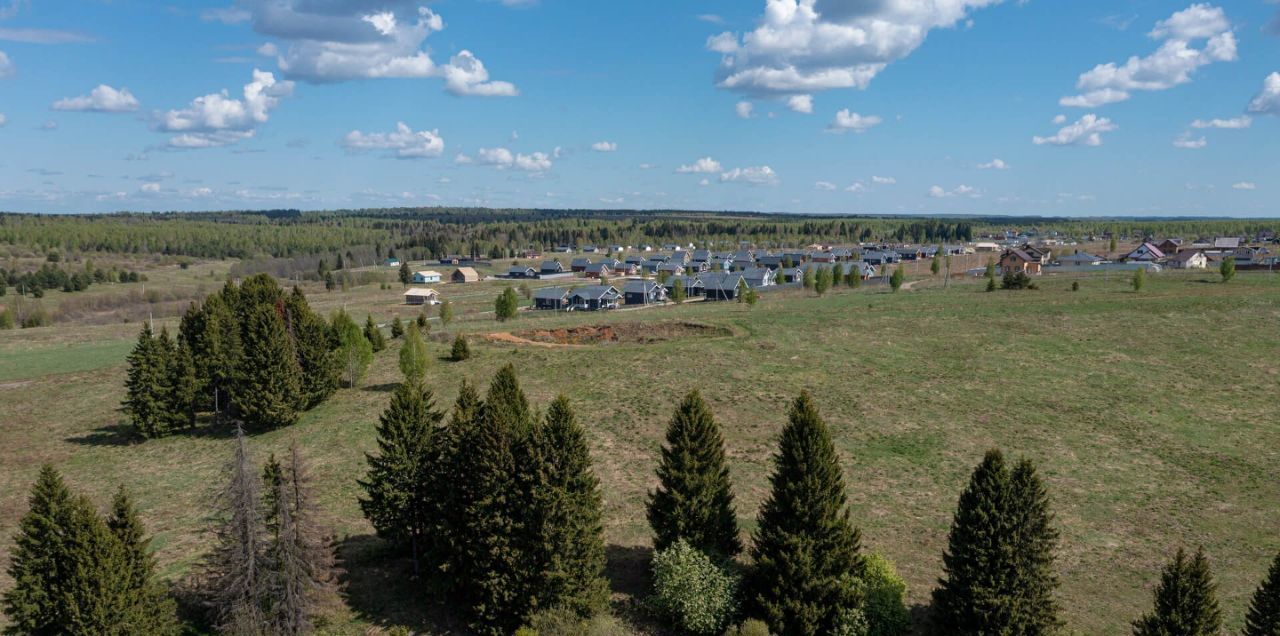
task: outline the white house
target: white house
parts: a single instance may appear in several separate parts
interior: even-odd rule
[[[1192,250],[1185,250],[1180,252],[1175,256],[1168,260],[1167,264],[1172,268],[1181,269],[1205,269],[1208,264],[1207,258],[1203,252]]]
[[[415,284],[425,284],[440,283],[442,279],[442,275],[438,272],[433,270],[417,271],[413,274],[412,281]]]

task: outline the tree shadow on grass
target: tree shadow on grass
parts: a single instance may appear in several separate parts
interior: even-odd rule
[[[389,392],[393,391],[401,384],[397,382],[390,382],[381,384],[365,386],[361,388],[362,391],[375,392]]]
[[[467,633],[463,621],[447,612],[440,602],[443,597],[434,594],[423,579],[414,576],[411,560],[394,552],[386,542],[373,534],[350,535],[337,544],[338,563],[342,570],[341,583],[348,607],[359,619],[386,629],[396,626],[403,626],[417,633],[448,635]]]
[[[651,584],[650,568],[654,550],[648,546],[626,546],[611,544],[606,547],[606,556],[607,562],[605,574],[609,581],[611,596],[611,611],[619,619],[642,633],[660,633],[661,625],[646,608],[645,600],[649,595]]]
[[[142,443],[148,441],[132,426],[123,422],[101,426],[86,433],[65,438],[66,442],[82,445],[103,447],[112,446],[128,446]],[[196,426],[177,430],[172,433],[171,437],[182,437],[212,439],[229,439],[234,437],[235,427],[231,420],[220,420],[212,415],[202,415],[198,420]]]

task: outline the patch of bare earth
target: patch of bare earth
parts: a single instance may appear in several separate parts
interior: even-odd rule
[[[576,346],[602,344],[650,344],[699,337],[714,337],[731,335],[731,331],[723,327],[693,322],[669,321],[654,323],[621,323],[545,329],[534,329],[510,333],[494,333],[485,335],[490,341],[549,346]]]

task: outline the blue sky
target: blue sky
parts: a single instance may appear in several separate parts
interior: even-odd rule
[[[129,0],[0,0],[0,210],[43,212],[370,207],[424,205],[717,209],[834,213],[1280,216],[1280,4],[1266,0],[1196,3],[1140,0],[651,0],[647,2],[536,0],[231,0],[192,2]]]

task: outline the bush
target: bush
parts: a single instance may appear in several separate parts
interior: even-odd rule
[[[15,321],[11,312],[7,309],[3,310],[0,310],[0,330],[4,330],[13,329],[15,326]]]
[[[751,619],[731,628],[725,632],[724,636],[771,636],[767,624],[759,620]]]
[[[1008,290],[1037,289],[1036,283],[1032,282],[1031,277],[1024,272],[1020,271],[1015,272],[1009,271],[1004,274],[1002,279],[1001,288]]]
[[[1071,287],[1071,291],[1076,292],[1074,291],[1079,291],[1080,287],[1079,281],[1073,281]]]
[[[654,593],[651,602],[655,610],[677,629],[691,634],[708,635],[721,633],[737,613],[737,592],[741,578],[716,564],[711,558],[681,539],[665,550],[656,553],[653,559]]]
[[[558,608],[537,612],[528,619],[528,623],[515,633],[521,636],[623,636],[630,633],[611,616],[603,615],[585,619],[570,610]]]
[[[865,599],[864,610],[869,627],[868,636],[901,636],[909,631],[910,617],[904,601],[906,584],[889,560],[877,553],[869,553],[865,559],[864,590]]]
[[[466,338],[460,334],[456,336],[451,349],[451,359],[458,362],[467,360],[472,356]]]

